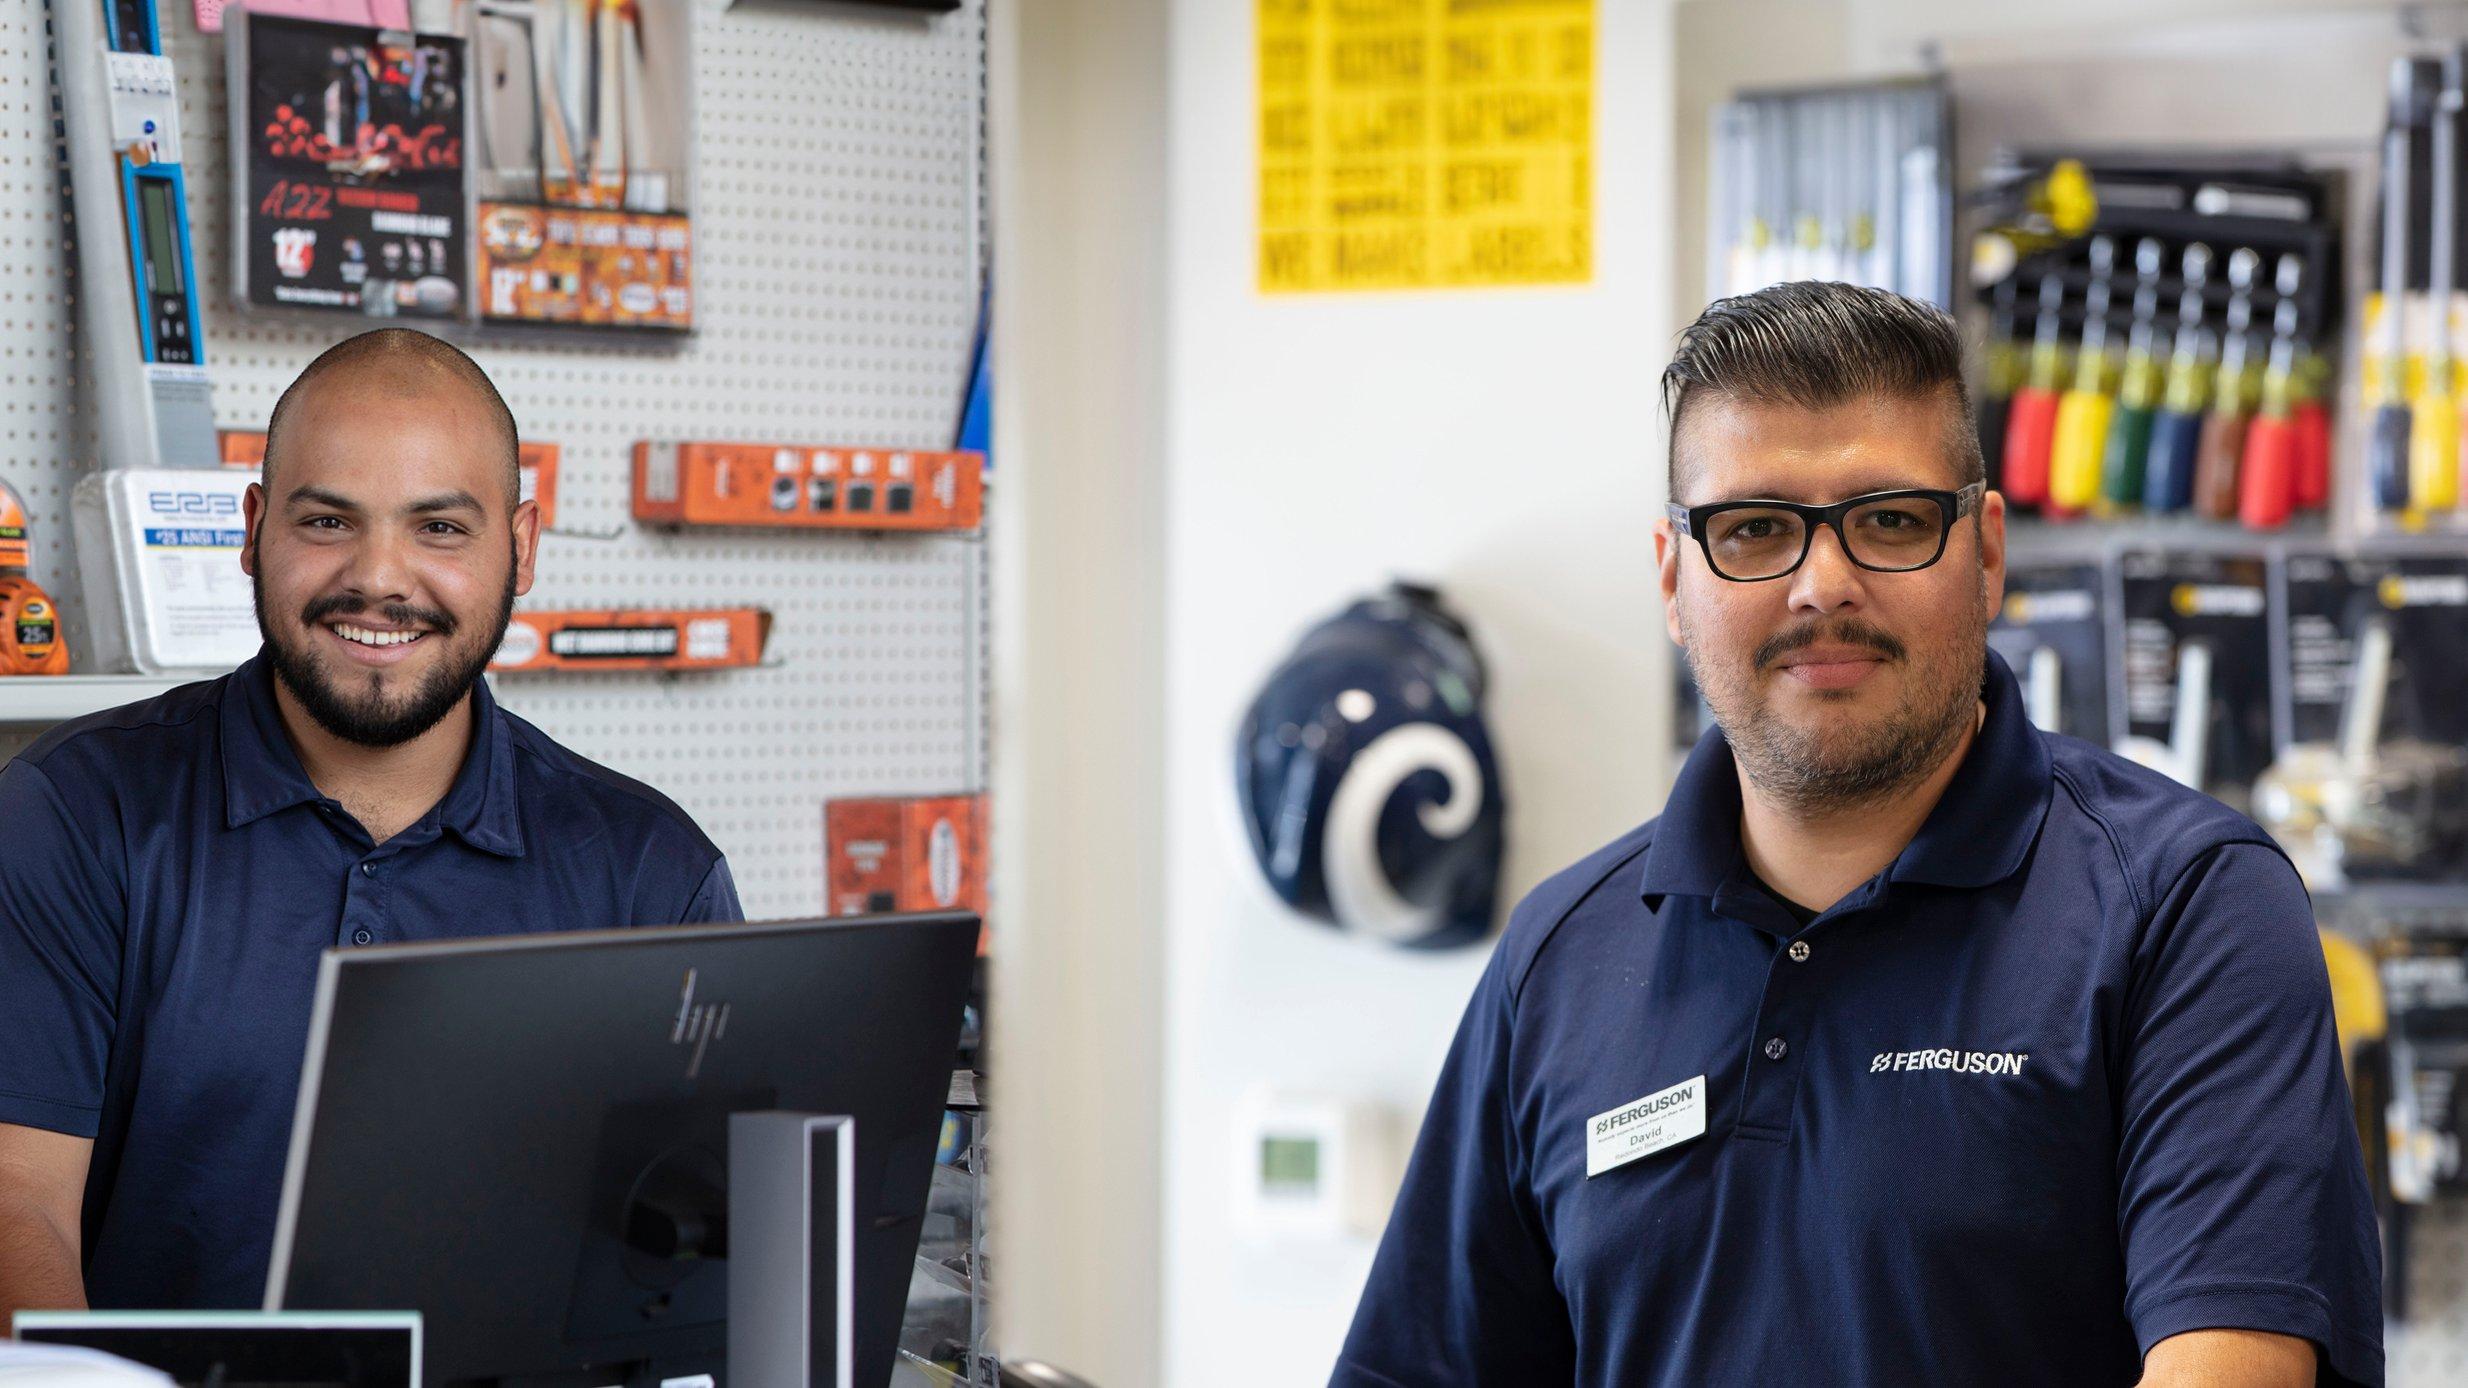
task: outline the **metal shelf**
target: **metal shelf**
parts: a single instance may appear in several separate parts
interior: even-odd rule
[[[0,678],[0,727],[21,729],[38,728],[88,714],[155,697],[172,689],[210,676],[192,674],[172,677],[120,675],[23,676]]]

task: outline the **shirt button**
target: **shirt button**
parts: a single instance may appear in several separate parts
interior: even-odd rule
[[[1812,952],[1809,944],[1804,941],[1795,941],[1789,946],[1788,955],[1794,963],[1805,963],[1810,957]]]
[[[1768,1040],[1763,1049],[1765,1054],[1770,1060],[1779,1061],[1783,1059],[1787,1053],[1787,1046],[1783,1039],[1776,1037]]]
[[[359,867],[364,876],[369,876],[373,875],[373,864],[364,861]]]
[[[365,946],[371,944],[374,938],[372,932],[364,928],[356,929],[352,937],[354,944]]]

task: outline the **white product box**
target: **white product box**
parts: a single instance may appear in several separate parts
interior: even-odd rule
[[[259,475],[257,469],[119,469],[94,472],[77,483],[71,498],[72,523],[88,622],[92,669],[149,674],[228,671],[253,656],[261,645],[250,580],[239,564],[245,536],[241,498]]]

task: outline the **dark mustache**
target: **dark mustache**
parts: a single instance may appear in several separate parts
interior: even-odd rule
[[[1903,644],[1883,630],[1853,617],[1830,625],[1820,622],[1813,622],[1778,634],[1760,645],[1754,654],[1754,668],[1765,669],[1786,655],[1821,642],[1866,648],[1883,660],[1899,660],[1907,653]]]
[[[316,625],[334,617],[361,616],[373,611],[393,626],[425,626],[442,636],[451,636],[459,625],[452,616],[439,610],[400,603],[372,603],[358,595],[336,594],[314,600],[303,611],[302,620],[305,625]]]

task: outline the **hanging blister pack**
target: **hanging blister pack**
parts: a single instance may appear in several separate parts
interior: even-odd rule
[[[2256,786],[2252,812],[2276,835],[2311,884],[2319,888],[2381,878],[2427,879],[2457,877],[2468,846],[2468,708],[2456,695],[2468,673],[2468,559],[2434,555],[2369,560],[2298,550],[2280,563],[2276,627],[2278,758]]]
[[[2104,744],[2108,739],[2109,671],[2105,581],[2097,564],[2018,565],[2008,570],[2005,600],[1988,633],[1988,646],[2006,660],[2023,687],[2027,712],[2036,727]]]
[[[2117,556],[2117,608],[2122,634],[2122,705],[2110,715],[2116,751],[2240,809],[2248,807],[2253,781],[2270,765],[2273,750],[2270,687],[2269,593],[2265,561],[2258,556],[2136,550]]]

